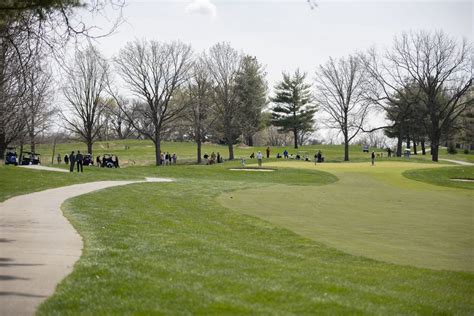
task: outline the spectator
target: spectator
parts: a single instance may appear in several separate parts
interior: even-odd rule
[[[69,156],[66,154],[65,153],[64,160],[65,164],[68,165],[69,163]]]
[[[217,163],[221,163],[222,161],[222,156],[221,158],[219,151],[217,154]]]
[[[119,168],[119,161],[118,156],[115,155],[115,160],[113,161],[114,165],[115,168]]]
[[[96,163],[98,167],[101,167],[102,163],[101,156],[100,155],[96,157]]]
[[[269,145],[266,149],[266,158],[269,159],[270,157],[270,149]]]
[[[61,162],[61,156],[58,152],[57,159],[58,166]]]
[[[211,153],[210,164],[214,164],[216,161],[216,154],[213,152]]]
[[[375,163],[375,152],[373,151],[371,155],[371,163],[373,167]]]
[[[257,154],[258,166],[261,167],[262,165],[262,160],[263,156],[261,152],[259,150]]]
[[[70,163],[70,172],[73,172],[74,171],[74,167],[76,159],[75,153],[76,152],[72,151],[69,157]]]
[[[76,156],[77,172],[81,172],[82,174],[83,170],[83,156],[80,152],[79,150]]]
[[[177,162],[177,157],[176,153],[173,153],[172,157],[173,163],[174,164],[178,163]]]
[[[249,158],[252,159],[256,158],[255,157],[255,156],[254,152],[252,152]]]
[[[283,153],[284,159],[288,159],[289,158],[289,154],[287,150],[285,149]]]

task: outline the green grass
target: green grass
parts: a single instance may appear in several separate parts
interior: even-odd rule
[[[278,169],[273,172],[228,171],[241,165],[238,161],[212,166],[183,165],[166,167],[139,166],[117,169],[86,168],[84,174],[57,173],[0,166],[0,192],[0,201],[15,195],[76,183],[112,179],[141,179],[145,176],[174,178],[175,183],[145,183],[107,189],[68,200],[63,206],[64,213],[82,236],[85,244],[82,257],[75,266],[73,273],[61,282],[53,296],[40,306],[39,314],[314,314],[459,314],[470,315],[474,313],[474,274],[472,270],[472,190],[430,185],[418,174],[418,169],[428,179],[436,179],[438,170],[448,176],[459,173],[459,167],[433,168],[442,165],[427,162],[420,158],[411,159],[409,163],[402,159],[392,159],[388,162],[379,161],[371,168],[367,154],[357,153],[361,148],[354,148],[354,163],[317,164],[293,161],[264,160],[264,167]],[[150,150],[141,140],[130,151],[145,163]],[[342,155],[342,146],[328,146],[322,151],[339,162]],[[194,155],[194,144],[176,144],[176,150]],[[420,181],[408,180],[411,174]],[[69,150],[72,144],[65,144],[63,148]]]
[[[452,179],[474,179],[474,166],[461,166],[459,167],[451,167],[435,169],[428,169],[426,170],[422,169],[418,169],[406,171],[402,174],[407,178],[437,185],[472,190],[474,190],[474,182],[467,182],[455,181]]]
[[[438,271],[393,265],[346,254],[267,222],[230,211],[217,203],[214,197],[230,190],[242,189],[249,186],[246,182],[214,180],[183,179],[175,183],[161,184],[138,184],[110,189],[70,200],[64,207],[65,213],[85,239],[84,254],[72,273],[60,284],[54,295],[40,307],[39,314],[173,314],[396,314],[473,314],[474,275],[470,273]],[[258,182],[249,185],[259,186]]]
[[[367,164],[331,164],[315,165],[293,162],[274,163],[271,166],[319,169],[333,173],[339,178],[338,182],[322,187],[297,187],[286,185],[278,185],[262,188],[254,188],[222,194],[218,199],[222,204],[241,213],[258,217],[280,226],[294,231],[304,236],[352,254],[398,264],[439,269],[467,271],[474,272],[474,240],[472,219],[474,194],[468,191],[433,186],[420,182],[408,180],[401,175],[401,171],[413,169],[417,172],[429,172],[417,170],[421,168],[431,168],[432,164],[387,163],[378,163],[374,168]],[[449,168],[444,168],[445,172],[449,172]]]

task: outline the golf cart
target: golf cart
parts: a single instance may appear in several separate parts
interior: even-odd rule
[[[368,153],[369,151],[369,146],[368,145],[364,145],[363,148],[363,152],[364,152]]]
[[[22,156],[21,165],[37,165],[41,164],[40,158],[40,154],[35,153],[31,152],[23,152],[21,156]]]
[[[6,151],[5,162],[6,165],[12,164],[16,166],[17,164],[18,166],[18,159],[15,147],[8,147]]]
[[[108,154],[104,154],[102,160],[102,161],[101,167],[113,168],[115,166],[112,156],[114,155]]]
[[[91,154],[85,154],[83,158],[83,165],[86,166],[90,166],[94,164],[93,158]]]

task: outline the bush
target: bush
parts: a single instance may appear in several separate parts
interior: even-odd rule
[[[469,149],[465,148],[467,149],[464,149],[464,154],[469,154]]]
[[[447,152],[450,154],[457,154],[457,150],[454,143],[449,143],[447,148]]]

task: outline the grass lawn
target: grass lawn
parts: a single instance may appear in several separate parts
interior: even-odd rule
[[[84,239],[84,251],[72,274],[61,282],[53,296],[40,306],[39,314],[340,314],[474,314],[474,291],[472,217],[473,192],[465,182],[465,189],[426,184],[439,176],[436,172],[446,169],[445,175],[449,176],[449,170],[459,173],[458,167],[427,169],[438,165],[430,163],[408,163],[400,161],[378,162],[376,167],[370,167],[367,162],[323,164],[272,161],[263,163],[265,167],[276,167],[275,172],[231,171],[227,169],[240,166],[238,161],[215,166],[134,167],[115,169],[87,168],[83,175],[0,167],[0,187],[0,201],[14,195],[73,183],[115,179],[140,179],[146,176],[175,178],[174,183],[143,183],[107,189],[68,200],[63,206],[64,213]],[[334,157],[341,154],[340,148],[334,148]],[[408,180],[403,174],[407,175],[421,181]],[[469,168],[464,175],[473,173]]]
[[[300,162],[283,162],[270,164],[273,167],[286,167],[318,169],[333,173],[339,178],[338,182],[322,187],[296,187],[289,185],[278,185],[262,188],[254,188],[221,194],[219,200],[222,204],[241,213],[258,217],[280,226],[294,231],[304,236],[351,254],[399,264],[438,269],[466,271],[474,272],[473,200],[474,194],[472,190],[457,190],[409,180],[402,176],[400,172],[413,169],[418,173],[431,174],[428,170],[419,171],[418,168],[431,168],[433,164],[419,164],[382,162],[373,167],[366,163],[340,164],[311,164]],[[474,189],[474,183],[463,183],[462,185]],[[470,167],[469,174],[474,177],[474,168]],[[449,168],[443,168],[443,172],[449,172]],[[435,172],[433,178],[440,173]]]

